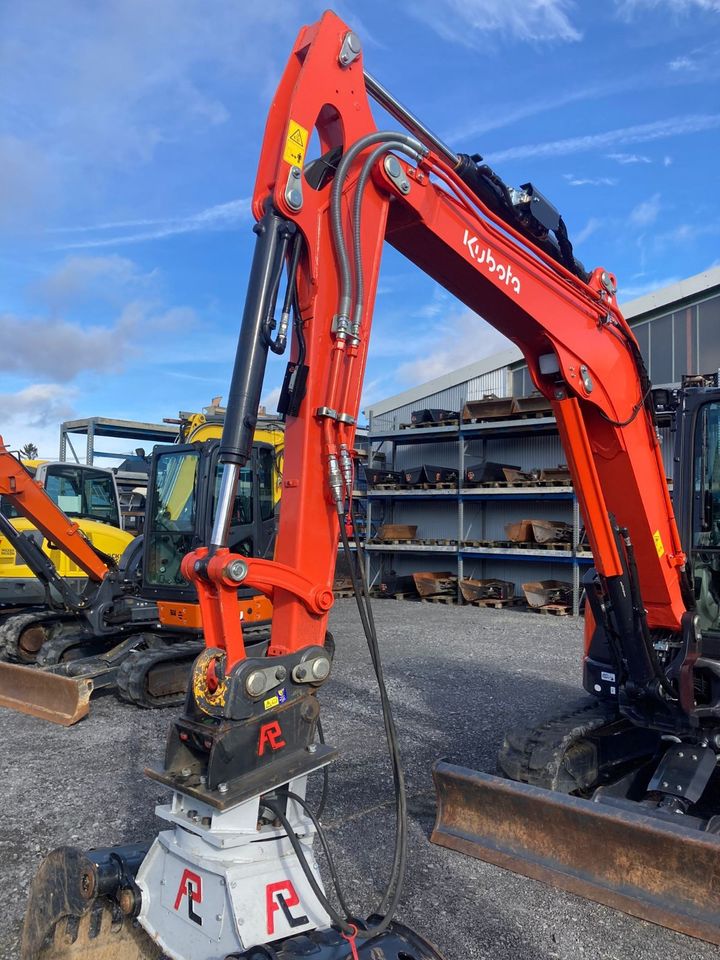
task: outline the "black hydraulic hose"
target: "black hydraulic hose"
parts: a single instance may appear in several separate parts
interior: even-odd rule
[[[334,924],[338,926],[342,931],[350,935],[354,932],[354,927],[343,918],[333,906],[328,899],[317,880],[312,869],[308,863],[302,843],[293,829],[287,817],[278,803],[266,796],[262,797],[262,805],[270,809],[285,831],[296,855],[301,868],[313,892],[318,900],[326,910]]]
[[[416,150],[408,148],[404,142],[396,139],[387,141],[376,147],[364,162],[356,186],[356,192],[354,197],[352,226],[353,234],[353,262],[355,278],[354,291],[353,324],[355,330],[359,330],[362,316],[364,293],[364,282],[362,260],[361,235],[361,220],[363,196],[368,180],[377,161],[383,154],[393,149],[409,153],[415,159],[419,158]]]
[[[381,914],[385,913],[388,922],[392,917],[399,901],[406,868],[407,850],[407,806],[406,791],[397,741],[397,734],[391,707],[387,696],[381,659],[377,641],[377,633],[362,557],[362,552],[357,535],[353,504],[350,500],[350,514],[356,541],[360,584],[359,589],[345,527],[341,522],[341,535],[356,598],[358,609],[365,632],[380,691],[386,736],[390,750],[396,800],[396,841],[391,875],[381,902],[375,912]]]
[[[268,336],[268,344],[272,352],[281,356],[285,351],[287,344],[287,334],[291,312],[294,303],[296,279],[299,260],[302,248],[302,236],[298,230],[294,238],[287,273],[287,281],[277,335],[274,339]],[[268,317],[268,330],[274,312],[277,293],[276,289],[271,312]]]
[[[352,280],[350,259],[346,248],[342,220],[342,207],[341,200],[344,183],[350,168],[358,154],[375,144],[389,140],[402,142],[406,147],[415,151],[418,156],[424,156],[428,151],[417,139],[401,132],[379,131],[361,138],[349,147],[343,156],[333,180],[330,205],[331,227],[338,263],[340,290],[337,312],[338,316],[349,317],[351,308],[351,290]]]
[[[351,916],[352,912],[346,901],[335,865],[334,859],[318,816],[311,808],[305,799],[292,791],[283,791],[284,795],[301,807],[312,822],[322,845],[338,901],[347,918]]]

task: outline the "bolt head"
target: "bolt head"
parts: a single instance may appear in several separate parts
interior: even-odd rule
[[[224,794],[228,792],[228,784],[225,782],[221,782],[218,786],[218,791],[222,794]]]
[[[308,745],[307,750],[309,753],[313,754],[318,751],[317,750],[317,744],[312,744]]]
[[[294,210],[299,210],[302,206],[302,197],[301,192],[295,189],[291,189],[287,195],[287,204]]]
[[[187,767],[184,768],[182,768],[181,772],[181,776],[186,778],[191,776],[191,769]]]
[[[312,668],[312,674],[315,679],[322,680],[328,676],[330,671],[330,661],[322,656],[314,661]]]
[[[264,673],[258,670],[250,672],[245,683],[247,693],[251,696],[256,696],[262,693],[265,688],[266,684]]]
[[[684,756],[684,752],[683,751],[679,751],[678,753],[678,757],[681,758],[685,757]]]
[[[279,666],[275,672],[275,678],[281,682],[286,679],[287,675],[287,670],[285,666]]]
[[[411,188],[410,184],[407,180],[402,180],[399,184],[399,188],[401,192],[405,195],[409,193]]]
[[[384,164],[387,174],[391,177],[399,177],[402,171],[400,163],[394,155],[390,154],[385,158]]]
[[[235,559],[228,563],[225,567],[223,572],[228,579],[240,583],[246,578],[248,571],[248,565],[243,559]]]
[[[295,178],[299,178],[301,174],[301,169],[297,166],[292,166],[290,172],[291,176]]]

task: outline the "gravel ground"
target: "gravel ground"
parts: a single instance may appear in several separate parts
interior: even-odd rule
[[[669,960],[717,960],[718,949],[428,843],[435,813],[430,766],[440,756],[492,773],[505,728],[578,699],[581,627],[575,618],[551,618],[520,612],[387,601],[374,604],[390,694],[395,706],[410,797],[410,865],[399,917],[436,943],[448,960]],[[29,883],[43,855],[57,845],[99,846],[150,839],[158,828],[153,805],[168,798],[162,787],[142,776],[143,765],[160,759],[172,711],[140,712],[107,696],[94,700],[89,718],[69,730],[3,710],[0,767],[5,800],[0,809],[0,861],[4,898],[0,919],[0,960],[16,960],[18,935]],[[339,600],[330,621],[338,645],[334,672],[322,695],[325,735],[343,754],[332,770],[330,802],[324,818],[345,882],[358,904],[369,902],[382,885],[392,846],[391,776],[384,755],[378,701],[353,600]]]

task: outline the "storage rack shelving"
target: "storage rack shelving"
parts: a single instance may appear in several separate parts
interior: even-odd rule
[[[560,485],[541,487],[483,487],[450,489],[404,490],[367,489],[366,538],[370,537],[374,520],[374,508],[383,506],[384,522],[391,522],[396,504],[419,502],[454,505],[456,514],[456,535],[447,534],[443,539],[456,539],[455,545],[366,543],[368,580],[373,585],[381,574],[381,563],[372,562],[390,554],[440,554],[453,555],[458,578],[465,577],[465,565],[476,559],[543,564],[562,564],[569,567],[573,588],[573,612],[577,614],[581,591],[580,580],[581,569],[592,564],[592,554],[579,548],[580,518],[578,503],[571,486]],[[466,506],[475,504],[487,506],[521,502],[560,503],[571,506],[572,524],[572,539],[567,549],[519,548],[465,545]],[[492,444],[498,440],[558,435],[553,416],[477,423],[393,429],[376,428],[371,421],[369,433],[370,464],[374,450],[385,444],[390,446],[388,469],[396,469],[398,448],[405,445],[432,444],[454,445],[459,478],[463,478],[466,465],[467,444],[471,441],[482,441],[480,454],[473,452],[473,459],[492,459]],[[444,461],[445,465],[454,465],[449,455]]]

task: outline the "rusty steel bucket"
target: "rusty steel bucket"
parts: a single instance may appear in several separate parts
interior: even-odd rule
[[[720,945],[720,837],[638,813],[496,777],[442,761],[432,768],[437,796],[436,822],[431,838],[432,842],[544,882],[696,938]]]
[[[94,686],[90,678],[70,678],[37,668],[8,663],[0,663],[0,705],[21,712],[61,725],[69,726],[77,722],[88,714],[90,697]]]

